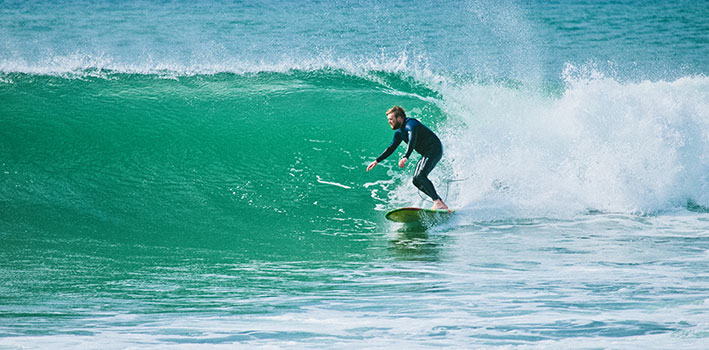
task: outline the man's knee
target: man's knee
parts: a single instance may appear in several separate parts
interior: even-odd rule
[[[414,176],[412,180],[413,184],[417,187],[419,187],[425,183],[427,179],[425,176],[418,174]]]

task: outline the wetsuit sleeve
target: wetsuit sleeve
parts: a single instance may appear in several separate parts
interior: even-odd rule
[[[409,157],[415,148],[419,129],[418,125],[416,125],[410,130],[408,130],[408,137],[409,141],[408,142],[408,146],[405,154],[402,158],[409,158]]]
[[[391,144],[387,147],[387,148],[375,161],[380,162],[389,157],[394,151],[402,141],[402,139],[397,132],[395,134]]]

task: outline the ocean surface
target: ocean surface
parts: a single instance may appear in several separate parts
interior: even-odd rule
[[[0,1],[0,349],[310,348],[697,349],[709,347],[709,1],[243,1],[75,1]],[[383,213],[399,206],[431,206],[410,182],[417,156],[402,170],[395,165],[404,147],[369,173],[364,169],[392,140],[384,111],[398,104],[441,136],[445,156],[430,177],[456,214],[449,220],[422,231],[387,222]]]

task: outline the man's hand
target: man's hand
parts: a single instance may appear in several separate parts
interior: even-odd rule
[[[398,164],[400,168],[404,168],[406,163],[408,159],[406,158],[402,158],[399,162],[399,164]]]
[[[373,168],[379,163],[376,160],[374,161],[368,165],[366,171],[367,169],[367,172],[371,170]]]

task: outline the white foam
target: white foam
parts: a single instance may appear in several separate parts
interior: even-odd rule
[[[573,215],[590,210],[631,213],[642,213],[666,210],[686,205],[688,199],[702,206],[709,204],[709,78],[700,76],[686,77],[673,81],[648,81],[625,83],[595,72],[565,77],[566,88],[561,96],[553,97],[537,89],[513,88],[497,85],[473,83],[442,87],[443,107],[453,120],[444,129],[445,159],[450,165],[453,178],[472,178],[467,181],[453,184],[449,201],[457,208],[474,208],[500,205],[518,215],[547,216],[555,217]]]

